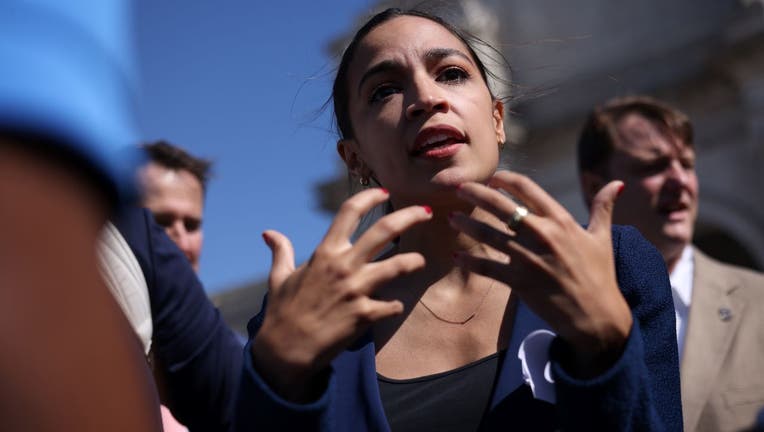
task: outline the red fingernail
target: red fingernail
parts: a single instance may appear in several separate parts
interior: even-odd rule
[[[625,187],[625,183],[622,183],[618,189],[616,197],[620,196],[623,191]]]
[[[271,246],[271,243],[269,237],[265,234],[267,233],[262,233],[262,237],[265,243],[269,246]]]
[[[423,205],[422,207],[425,211],[428,214],[432,214],[432,210],[430,206],[426,205]]]
[[[383,193],[388,194],[389,194],[389,191],[385,188],[379,188]]]

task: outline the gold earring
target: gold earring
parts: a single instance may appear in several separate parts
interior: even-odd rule
[[[505,146],[505,142],[503,141],[498,141],[498,147],[500,152],[503,151],[503,150]]]

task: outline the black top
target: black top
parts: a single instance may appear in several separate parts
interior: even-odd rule
[[[488,410],[499,365],[506,351],[502,351],[450,371],[411,379],[397,380],[384,377],[378,374],[378,381],[382,403],[392,432],[424,432],[431,431],[448,432],[477,431],[485,412]]]

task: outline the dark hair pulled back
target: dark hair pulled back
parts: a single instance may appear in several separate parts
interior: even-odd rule
[[[349,101],[349,87],[348,78],[349,68],[359,44],[371,31],[380,25],[397,17],[406,16],[412,16],[427,19],[441,25],[456,37],[466,46],[487,86],[488,86],[488,75],[495,77],[484,65],[473,47],[473,43],[478,42],[488,46],[485,42],[463,30],[458,28],[436,15],[423,11],[414,9],[404,10],[397,8],[389,8],[373,16],[357,31],[342,55],[333,86],[332,96],[335,118],[341,139],[349,139],[354,137],[348,109]],[[492,97],[493,93],[489,87]]]

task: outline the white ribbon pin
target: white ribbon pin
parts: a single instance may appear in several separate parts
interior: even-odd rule
[[[548,330],[535,330],[526,336],[520,345],[518,352],[518,356],[522,365],[522,372],[524,380],[531,388],[534,398],[546,401],[551,403],[555,403],[556,397],[554,381],[551,375],[551,364],[549,360],[549,347],[556,334]]]

